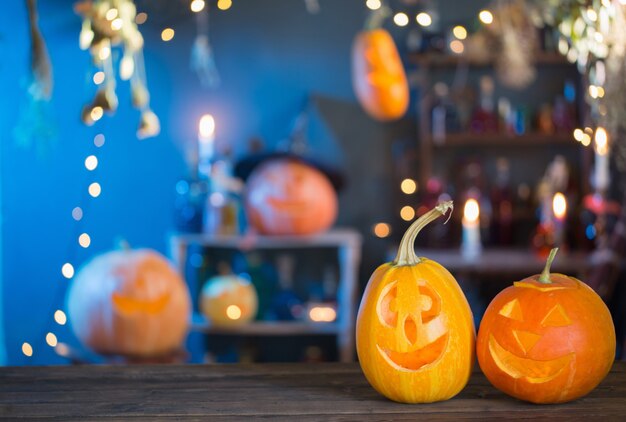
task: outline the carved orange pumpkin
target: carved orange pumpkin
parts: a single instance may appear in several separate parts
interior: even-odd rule
[[[480,325],[477,343],[477,355],[482,371],[495,387],[514,397],[536,403],[559,403],[573,400],[587,394],[600,383],[609,371],[614,360],[616,341],[612,318],[605,304],[595,292],[580,280],[560,274],[550,274],[549,269],[557,249],[553,249],[542,274],[533,276],[515,283],[498,294],[488,307]]]
[[[283,158],[268,161],[256,168],[248,180],[245,197],[246,208],[250,224],[257,229],[260,233],[272,235],[304,235],[318,233],[326,230],[334,223],[337,213],[337,200],[336,193],[327,177],[315,168],[296,160]]]
[[[202,289],[200,305],[201,311],[212,324],[219,326],[241,324],[245,323],[253,319],[256,315],[258,304],[258,300],[256,290],[250,281],[233,274],[217,276],[209,279]]]
[[[73,331],[82,343],[99,353],[146,357],[162,355],[179,349],[186,336],[191,312],[189,293],[186,284],[161,254],[148,250],[121,250],[106,253],[91,260],[78,272],[69,289],[67,307]]]
[[[419,231],[426,225],[452,208],[452,201],[441,204],[415,221],[409,228],[402,239],[396,260],[382,265],[372,274],[365,291],[359,309],[356,328],[357,351],[361,367],[370,384],[383,395],[395,401],[410,403],[425,403],[449,399],[458,393],[466,384],[470,375],[474,358],[475,332],[471,310],[463,293],[453,276],[443,267],[434,261],[416,256],[414,250],[414,241]]]
[[[359,33],[355,38],[352,49],[352,79],[355,93],[361,105],[370,116],[381,121],[388,121],[397,119],[405,115],[409,102],[409,89],[404,69],[394,41],[388,32],[382,28]]]

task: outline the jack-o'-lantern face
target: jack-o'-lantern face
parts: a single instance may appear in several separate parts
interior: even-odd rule
[[[250,223],[262,233],[269,234],[310,234],[325,230],[334,222],[337,211],[337,203],[336,194],[329,180],[321,172],[310,166],[294,160],[279,159],[271,161],[262,165],[250,176],[246,193],[246,202]]]
[[[380,322],[385,329],[381,330],[381,334],[377,347],[379,353],[391,366],[397,369],[411,371],[419,371],[438,361],[441,357],[446,348],[449,337],[445,317],[441,312],[441,297],[423,280],[401,279],[390,283],[382,290],[376,310]]]
[[[576,289],[575,282],[551,286],[541,285],[535,282],[518,282],[513,286],[521,292],[498,308],[498,316],[501,327],[497,334],[489,333],[488,342],[488,350],[496,366],[513,379],[520,379],[532,384],[539,384],[551,381],[566,371],[575,358],[575,350],[569,349],[567,345],[554,343],[553,339],[567,337],[572,321],[565,308],[554,293],[568,289]],[[538,294],[542,295],[542,300],[531,300]],[[552,293],[552,301],[548,296]]]
[[[172,284],[167,282],[167,280],[152,271],[144,264],[146,268],[122,267],[116,269],[114,275],[122,280],[126,280],[112,293],[111,298],[113,307],[119,314],[129,316],[137,313],[160,314],[166,306],[170,298],[170,289]]]

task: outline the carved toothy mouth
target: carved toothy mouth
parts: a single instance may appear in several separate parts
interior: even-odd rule
[[[510,352],[499,344],[492,334],[490,334],[489,341],[489,350],[492,358],[498,368],[510,376],[515,379],[523,379],[529,383],[538,384],[547,382],[552,380],[559,376],[570,363],[574,356],[573,352],[555,359],[542,361],[520,357]]]
[[[169,300],[169,294],[164,294],[153,300],[142,300],[124,296],[116,292],[115,291],[112,295],[113,306],[122,314],[129,314],[137,312],[141,312],[155,314],[161,312]]]

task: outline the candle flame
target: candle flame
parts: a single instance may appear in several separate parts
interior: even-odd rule
[[[468,222],[476,222],[479,218],[480,212],[478,203],[475,199],[471,198],[466,201],[464,208],[464,220]]]
[[[597,127],[595,134],[595,142],[596,150],[599,155],[606,155],[608,152],[608,135],[606,131],[603,127]]]
[[[554,216],[559,219],[565,218],[567,210],[567,202],[565,196],[561,192],[557,192],[553,198],[552,204]]]
[[[209,114],[204,114],[201,118],[199,122],[199,130],[200,136],[207,138],[213,136],[215,129],[215,122],[213,116]]]
[[[237,320],[241,318],[242,314],[242,312],[239,306],[235,305],[229,305],[226,310],[226,314],[229,319],[233,320]]]
[[[334,308],[329,306],[316,306],[311,308],[309,312],[309,316],[312,321],[317,322],[330,322],[335,321],[336,317],[336,312]]]

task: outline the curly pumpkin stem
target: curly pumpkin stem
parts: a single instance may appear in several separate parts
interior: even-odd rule
[[[551,283],[550,274],[550,268],[554,260],[559,248],[553,248],[548,256],[546,264],[539,278],[538,277],[538,281],[545,284],[549,284]]]
[[[420,260],[415,253],[414,244],[418,233],[427,225],[441,216],[446,214],[448,211],[453,209],[453,201],[447,201],[438,204],[435,208],[426,213],[412,223],[403,236],[395,259],[393,263],[399,266],[410,265],[414,265],[420,262]]]

